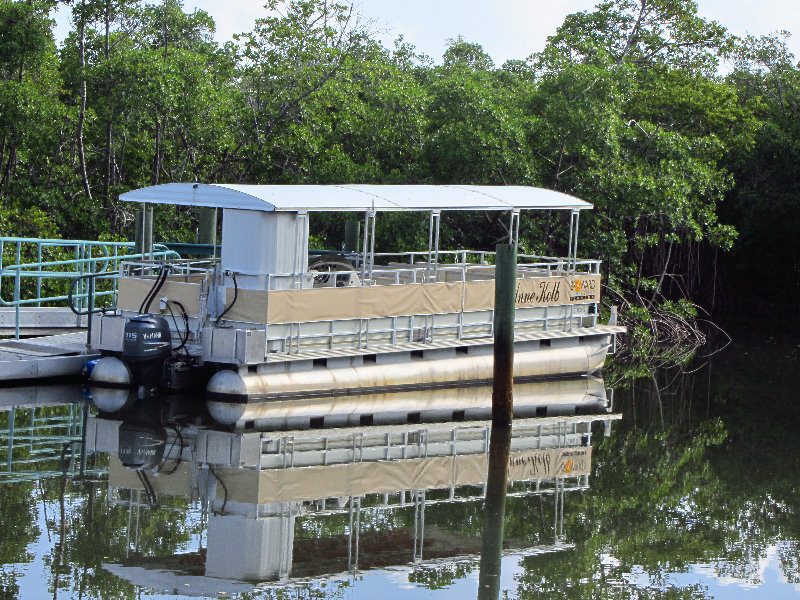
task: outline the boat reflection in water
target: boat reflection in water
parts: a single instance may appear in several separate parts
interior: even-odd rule
[[[294,404],[277,402],[248,405],[229,423],[236,431],[204,426],[200,418],[180,417],[176,406],[119,397],[113,403],[101,393],[96,403],[118,412],[102,412],[87,422],[86,442],[89,452],[110,452],[109,481],[111,497],[138,512],[157,505],[166,496],[184,496],[200,504],[206,541],[198,552],[166,557],[133,557],[103,567],[139,586],[190,594],[246,592],[252,589],[347,577],[359,571],[413,565],[414,570],[475,562],[481,550],[480,527],[445,527],[441,510],[483,502],[487,478],[490,425],[488,421],[451,420],[482,416],[491,402],[491,388],[462,388],[344,399],[338,409],[330,399],[317,398]],[[509,497],[539,495],[552,498],[553,513],[542,521],[542,535],[532,539],[505,539],[504,552],[537,554],[571,547],[563,537],[563,494],[588,489],[591,464],[591,423],[604,421],[606,434],[615,418],[600,378],[522,384],[515,388],[515,404],[527,417],[514,420],[508,463]],[[268,425],[306,429],[250,431]],[[359,427],[327,428],[328,423],[349,424],[355,420]],[[326,399],[329,413],[318,413]]]

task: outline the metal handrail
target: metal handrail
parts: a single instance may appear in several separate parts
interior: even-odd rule
[[[492,258],[496,255],[496,251],[490,251],[463,249],[457,250],[438,250],[438,257],[451,257],[458,258],[460,263],[489,264],[488,259]],[[562,263],[565,265],[571,265],[571,271],[574,267],[576,258],[566,257],[526,254],[518,254],[517,256],[519,261],[530,260],[534,262],[555,263]],[[427,263],[429,254],[428,251],[410,251],[408,252],[382,253],[375,253],[375,258],[384,257],[406,257],[413,262],[414,257],[423,259],[420,263]],[[601,261],[597,259],[577,259],[577,264],[592,263],[600,263]],[[438,264],[447,264],[440,260]]]
[[[110,306],[115,306],[117,292],[116,281],[121,260],[150,259],[158,260],[179,259],[180,255],[161,244],[154,245],[151,253],[129,253],[136,247],[131,242],[97,242],[81,240],[68,240],[14,237],[0,237],[0,306],[15,307],[15,337],[20,338],[20,307],[69,302],[71,296],[78,300],[82,309],[90,304],[88,282],[83,283],[77,293],[43,293],[41,281],[79,278],[83,281],[85,275],[101,275],[103,279],[112,280],[111,289],[96,292],[92,290],[92,305],[97,298],[108,297]],[[54,249],[64,253],[74,253],[75,258],[56,260],[43,260],[44,251]],[[13,299],[8,299],[2,296],[3,279],[13,278]],[[23,279],[35,280],[35,292],[23,297]],[[13,247],[14,263],[3,265],[3,259],[9,245]],[[35,252],[36,259],[23,263],[23,247],[27,256]]]
[[[411,263],[406,266],[402,263],[396,266],[373,267],[371,271],[372,278],[365,280],[360,279],[360,271],[331,271],[328,286],[335,287],[339,277],[350,276],[351,280],[356,281],[356,288],[375,285],[396,285],[437,283],[441,281],[440,273],[448,272],[460,274],[458,281],[465,282],[470,281],[468,276],[470,272],[478,272],[494,268],[494,264],[467,263],[461,264],[439,263],[434,271],[429,272],[427,263]],[[575,276],[599,274],[602,261],[594,259],[574,260],[568,269],[566,259],[551,259],[545,256],[546,261],[518,263],[518,277],[523,278],[527,276],[554,276],[571,275]],[[301,273],[276,273],[268,275],[270,292],[281,288],[273,286],[276,282],[289,280],[292,289],[300,286],[321,274],[315,270]],[[236,272],[245,275],[260,275],[260,273]],[[401,280],[404,274],[410,281]],[[381,281],[381,278],[394,282]],[[544,257],[534,257],[540,259]],[[359,276],[357,280],[354,276]]]
[[[295,354],[308,350],[323,347],[344,349],[349,348],[369,348],[375,345],[371,338],[379,343],[395,343],[399,339],[415,342],[414,334],[422,334],[426,341],[460,339],[491,338],[493,323],[493,310],[481,310],[474,313],[485,314],[485,319],[466,324],[458,323],[437,324],[435,317],[456,314],[428,315],[431,319],[426,321],[424,315],[408,315],[402,318],[410,320],[408,326],[398,325],[399,317],[394,317],[390,327],[375,327],[372,323],[384,321],[387,317],[330,320],[315,322],[297,322],[281,324],[290,329],[287,335],[266,335],[266,346],[276,343],[282,345],[282,353]],[[542,331],[571,331],[575,328],[597,325],[598,313],[595,304],[586,304],[587,313],[574,313],[572,305],[545,306],[542,316],[516,317],[515,324],[522,328],[531,326]],[[344,322],[359,323],[358,332],[333,332],[333,324]],[[328,331],[304,332],[305,326],[312,326],[321,324],[329,325]],[[245,325],[251,325],[255,328],[266,329],[264,324],[240,322]],[[547,314],[556,309],[564,309],[561,314]],[[584,320],[590,320],[589,324],[583,325]],[[414,316],[421,322],[416,324]]]
[[[24,481],[34,481],[46,478],[66,475],[71,477],[84,476],[95,477],[105,472],[105,469],[91,468],[87,466],[84,437],[88,404],[68,404],[54,407],[56,414],[46,415],[36,406],[11,406],[4,410],[7,415],[7,425],[0,429],[0,444],[5,450],[0,469],[0,484]]]
[[[109,309],[106,307],[95,308],[96,289],[96,279],[101,278],[108,278],[110,274],[104,273],[90,273],[75,277],[71,280],[68,292],[68,306],[73,313],[78,316],[83,316],[88,315],[87,324],[87,345],[90,345],[92,334],[92,314],[104,313]],[[74,294],[76,286],[85,280],[88,282],[88,290],[86,294],[88,305],[85,311],[74,305]]]

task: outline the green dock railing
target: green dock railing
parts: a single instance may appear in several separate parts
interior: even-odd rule
[[[161,260],[180,258],[179,254],[162,244],[154,244],[152,252],[136,253],[133,242],[101,242],[34,238],[0,237],[0,306],[15,308],[15,337],[20,338],[20,307],[66,306],[69,298],[69,287],[74,279],[80,278],[72,295],[75,308],[88,309],[90,305],[114,308],[116,304],[117,282],[120,260]],[[94,295],[90,300],[90,282],[87,275],[93,275]]]
[[[36,481],[51,477],[61,476],[98,478],[107,472],[107,468],[94,466],[88,463],[85,442],[86,422],[91,406],[85,402],[51,406],[13,406],[0,408],[0,442],[5,448],[5,452],[0,452],[0,484],[27,481]]]

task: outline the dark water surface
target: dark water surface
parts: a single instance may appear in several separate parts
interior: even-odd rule
[[[575,416],[575,400],[583,382],[541,389],[528,401],[541,404],[540,416],[515,422],[510,441],[508,494],[504,501],[502,557],[486,557],[497,515],[483,515],[489,442],[488,423],[464,421],[287,432],[229,432],[212,427],[198,412],[197,401],[126,405],[121,412],[102,412],[75,386],[0,389],[0,598],[477,598],[480,565],[499,565],[500,598],[793,598],[800,595],[800,476],[798,447],[800,347],[790,335],[751,340],[746,330],[735,335],[736,342],[691,375],[664,369],[632,386],[617,384],[610,407],[590,384]],[[125,397],[105,397],[96,402],[108,410],[124,405]],[[617,370],[608,368],[604,385],[610,386]]]

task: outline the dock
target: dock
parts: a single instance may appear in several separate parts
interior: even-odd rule
[[[85,330],[87,326],[87,315],[76,315],[67,307],[36,307],[20,306],[18,313],[19,320],[18,324],[20,336],[37,336],[50,335]],[[13,307],[1,307],[0,312],[0,335],[15,336],[17,329],[17,310]]]
[[[10,382],[48,378],[78,376],[87,361],[97,358],[101,355],[95,352],[87,352],[86,333],[82,331],[74,331],[70,333],[22,339],[10,339],[0,340],[0,385]]]

